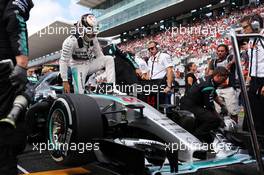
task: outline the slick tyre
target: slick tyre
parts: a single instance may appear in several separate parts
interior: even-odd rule
[[[52,158],[58,163],[65,165],[79,165],[94,161],[95,159],[94,151],[99,150],[99,144],[94,142],[93,139],[97,139],[103,137],[103,123],[99,107],[94,99],[90,97],[85,95],[73,94],[63,94],[54,102],[50,110],[47,125],[48,145],[47,149],[48,149]]]

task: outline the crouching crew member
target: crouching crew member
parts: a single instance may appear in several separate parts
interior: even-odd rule
[[[196,120],[196,126],[194,130],[193,134],[202,141],[209,143],[213,142],[213,137],[211,136],[210,131],[218,129],[221,125],[222,121],[219,116],[215,109],[214,102],[215,100],[222,108],[222,110],[226,112],[226,109],[222,102],[219,99],[216,93],[217,87],[224,84],[229,76],[229,72],[226,68],[222,67],[217,67],[213,72],[212,76],[207,77],[207,79],[203,78],[197,80],[197,81],[189,90],[186,94],[181,100],[181,109],[187,110],[195,114]]]

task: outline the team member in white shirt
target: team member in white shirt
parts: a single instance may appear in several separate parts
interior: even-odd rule
[[[262,114],[264,103],[264,40],[261,38],[252,38],[249,42],[249,46],[250,46],[248,50],[249,60],[249,75],[251,79],[250,81],[249,90],[248,94],[251,105],[254,122],[255,127],[257,134],[264,134],[264,128],[263,130],[264,121],[263,114]],[[264,34],[263,25],[263,20],[261,16],[257,15],[254,15],[250,16],[245,16],[240,22],[243,29],[243,32],[247,34],[252,33],[259,33],[263,35]],[[244,124],[243,128],[246,129],[246,122],[244,122]]]
[[[165,93],[167,93],[171,91],[173,80],[173,64],[171,56],[165,53],[162,53],[158,48],[158,43],[154,41],[150,41],[148,44],[148,49],[150,53],[150,57],[148,61],[148,68],[149,70],[148,75],[148,79],[151,80],[163,79],[166,75],[166,87],[164,90]]]

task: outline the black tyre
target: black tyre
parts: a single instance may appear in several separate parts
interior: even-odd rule
[[[79,165],[90,162],[95,160],[94,151],[99,149],[99,144],[93,142],[93,139],[100,138],[103,136],[103,123],[99,107],[94,99],[90,97],[85,95],[69,94],[65,94],[60,96],[53,104],[50,110],[47,125],[48,123],[48,149],[52,157],[55,161],[64,165]]]

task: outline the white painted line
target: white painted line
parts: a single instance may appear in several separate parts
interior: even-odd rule
[[[22,166],[17,165],[17,168],[22,172],[25,174],[30,174],[28,171],[21,167]]]

